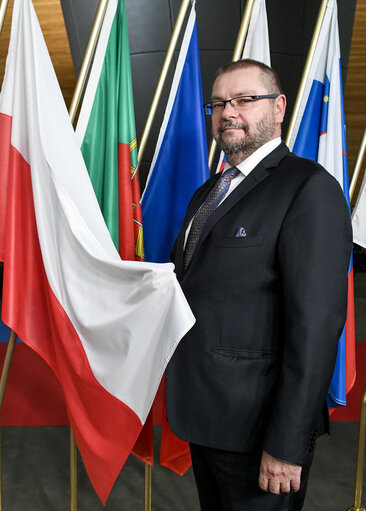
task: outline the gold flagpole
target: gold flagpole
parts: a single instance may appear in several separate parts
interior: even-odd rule
[[[138,145],[138,167],[140,167],[148,138],[150,133],[160,99],[169,69],[183,24],[189,5],[193,0],[182,0],[180,8],[167,51],[159,77],[153,98],[140,142]],[[152,467],[145,463],[145,511],[151,511],[152,507]]]
[[[85,53],[77,82],[69,110],[69,114],[72,125],[73,124],[77,113],[84,88],[94,53],[97,42],[101,29],[105,14],[108,4],[108,0],[100,0]],[[77,448],[74,436],[70,426],[70,511],[77,511],[77,494],[78,490],[77,483]]]
[[[144,511],[151,511],[152,507],[152,467],[146,463],[145,464],[145,504]]]
[[[248,30],[252,11],[255,0],[247,0],[246,5],[241,24],[239,30],[237,39],[233,54],[232,61],[236,61],[240,59],[242,54],[245,40]],[[212,165],[216,149],[216,141],[213,139],[210,146],[209,155],[209,161],[208,165],[210,170]]]
[[[102,24],[108,4],[108,0],[100,0],[98,8],[92,28],[90,36],[84,56],[81,68],[69,110],[69,113],[72,124],[74,123],[76,115],[84,88],[86,80],[90,67],[92,59],[100,32]]]
[[[305,87],[314,55],[324,17],[328,3],[328,0],[322,0],[322,1],[313,35],[307,58],[299,88],[288,129],[286,140],[286,144],[289,145],[294,129],[295,122],[297,117]]]
[[[358,154],[351,180],[349,191],[350,197],[350,201],[352,202],[356,186],[362,167],[362,163],[364,159],[366,152],[366,126],[364,132],[363,136]]]
[[[364,464],[365,450],[366,440],[366,386],[365,384],[361,400],[360,420],[359,425],[358,452],[357,457],[355,489],[354,502],[353,506],[349,507],[346,511],[365,511],[365,508],[361,507],[362,491],[363,476]]]
[[[9,1],[10,0],[2,0],[0,7],[0,34],[2,30],[5,17]]]
[[[187,10],[191,0],[182,0],[182,1],[176,22],[165,58],[160,74],[152,102],[138,149],[138,166],[140,166],[147,142],[156,113],[157,108],[166,79],[167,75],[173,56],[174,52]]]
[[[2,371],[0,382],[0,411],[2,406],[6,386],[9,373],[13,355],[14,350],[17,337],[17,335],[12,329],[9,336],[7,349],[5,358]]]
[[[17,335],[12,329],[9,336],[7,349],[0,380],[0,416],[7,382],[11,364],[17,337]],[[1,437],[0,439],[0,511],[2,511],[2,462],[1,441]]]
[[[78,495],[77,476],[77,449],[76,444],[71,427],[70,428],[70,511],[77,511],[77,503],[78,505],[77,499]]]

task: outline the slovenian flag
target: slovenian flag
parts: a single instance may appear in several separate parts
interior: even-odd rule
[[[195,190],[209,178],[207,145],[204,118],[198,44],[195,9],[193,4],[191,9],[178,60],[164,117],[144,192],[141,201],[143,218],[145,255],[147,261],[162,262],[169,261],[169,255],[184,218],[188,204]]]
[[[149,411],[164,370],[178,342],[193,324],[194,319],[175,277],[172,264],[159,265],[132,261],[121,261],[104,221],[81,154],[32,4],[30,0],[15,0],[9,49],[5,76],[0,98],[0,256],[4,264],[4,276],[2,310],[3,320],[23,341],[46,361],[57,377],[63,391],[68,417],[86,469],[96,492],[104,504],[114,482],[135,442]]]
[[[294,128],[289,144],[290,149],[297,155],[315,160],[325,167],[338,181],[343,190],[346,199],[349,206],[349,189],[346,138],[340,53],[337,13],[337,4],[335,0],[329,0],[324,17],[315,51],[305,86]],[[330,408],[341,405],[346,405],[346,395],[354,384],[356,375],[355,358],[354,294],[353,279],[353,262],[351,257],[349,269],[348,300],[348,307],[346,324],[339,342],[336,366],[328,394],[328,404]]]
[[[268,25],[266,7],[266,0],[255,0],[252,9],[250,21],[242,55],[242,58],[247,58],[259,61],[271,67]],[[221,150],[216,172],[220,172],[224,169],[226,162],[224,153]]]

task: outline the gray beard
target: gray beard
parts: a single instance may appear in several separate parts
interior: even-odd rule
[[[256,126],[255,133],[249,134],[248,126],[244,124],[227,121],[222,124],[216,133],[213,134],[218,146],[227,156],[238,155],[240,154],[246,157],[270,140],[273,136],[275,129],[275,124],[272,119],[266,119],[258,122]],[[231,127],[241,128],[245,132],[245,136],[243,139],[236,142],[224,141],[222,135],[224,128]]]

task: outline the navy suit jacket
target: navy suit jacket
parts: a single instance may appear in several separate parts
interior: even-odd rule
[[[184,440],[201,445],[232,451],[249,452],[261,448],[278,458],[300,464],[304,463],[309,449],[309,443],[318,427],[335,363],[338,343],[346,318],[347,292],[347,273],[352,245],[350,214],[340,187],[334,178],[317,163],[294,156],[283,143],[258,164],[208,219],[187,270],[183,271],[183,251],[185,232],[190,221],[218,177],[214,175],[196,191],[190,203],[172,254],[178,279],[196,318],[196,323],[178,346],[167,368],[166,396],[168,421],[174,433]],[[235,237],[240,228],[245,228],[246,237]]]

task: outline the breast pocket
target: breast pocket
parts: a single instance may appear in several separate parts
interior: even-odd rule
[[[217,243],[217,247],[230,248],[239,248],[254,247],[262,245],[265,239],[265,235],[256,235],[258,236],[235,237],[236,236],[230,237],[224,237],[219,239]]]
[[[233,359],[240,360],[256,360],[267,359],[271,358],[275,360],[279,357],[276,351],[266,350],[244,349],[238,348],[228,348],[217,346],[212,347],[212,352],[222,356],[223,357],[229,357]]]

